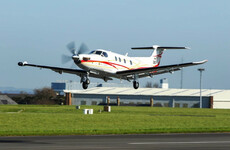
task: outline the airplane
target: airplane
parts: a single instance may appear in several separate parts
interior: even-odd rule
[[[30,64],[26,61],[22,62],[18,62],[18,66],[28,66],[49,69],[61,74],[64,73],[74,74],[80,77],[80,83],[82,83],[83,89],[87,89],[90,82],[89,77],[92,77],[102,79],[106,82],[115,78],[122,80],[133,81],[133,89],[139,89],[139,83],[138,79],[146,77],[152,77],[156,75],[167,73],[172,73],[180,70],[184,67],[186,67],[203,64],[207,62],[207,60],[197,62],[193,62],[160,66],[160,64],[162,55],[165,50],[178,49],[191,49],[187,47],[168,47],[164,46],[154,45],[150,47],[134,47],[130,49],[135,50],[151,50],[153,51],[150,57],[129,57],[128,54],[124,55],[119,54],[114,52],[102,49],[98,49],[94,50],[89,53],[86,53],[88,50],[87,46],[83,43],[81,45],[78,51],[76,50],[74,42],[70,42],[67,46],[72,55],[71,56],[63,55],[62,58],[62,62],[65,63],[69,61],[73,60],[76,65],[82,69],[77,69],[65,68],[49,66]]]

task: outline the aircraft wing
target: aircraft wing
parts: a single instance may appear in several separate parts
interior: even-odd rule
[[[21,66],[28,66],[42,68],[49,69],[56,72],[61,74],[64,73],[74,74],[79,76],[81,77],[83,75],[87,74],[87,71],[78,69],[74,69],[64,68],[49,66],[39,65],[33,64],[29,64],[26,62],[19,62],[18,65]],[[102,79],[105,80],[112,80],[112,78],[107,77],[103,77],[99,75],[93,73],[89,73],[89,76]]]
[[[207,62],[207,60],[203,60],[205,61],[196,62],[184,63],[180,64],[168,65],[155,67],[151,67],[138,69],[133,69],[129,70],[121,71],[116,72],[117,75],[129,77],[128,76],[135,74],[138,74],[140,78],[143,77],[149,76],[152,75],[156,75],[166,73],[177,71],[184,67],[194,66],[195,65],[199,65]]]

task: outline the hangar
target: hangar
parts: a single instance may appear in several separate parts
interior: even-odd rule
[[[132,88],[108,87],[96,87],[85,90],[63,90],[66,94],[67,100],[67,104],[72,105],[98,105],[107,103],[108,96],[110,100],[110,104],[116,104],[118,97],[120,101],[120,105],[130,105],[149,106],[151,97],[153,100],[153,106],[164,107],[175,107],[200,108],[200,89],[173,89],[151,88],[142,88],[135,90]],[[228,109],[230,109],[230,90],[212,89],[202,89],[202,108]]]

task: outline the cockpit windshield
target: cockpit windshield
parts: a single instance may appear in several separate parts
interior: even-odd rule
[[[88,54],[94,54],[95,53],[95,49],[94,51],[92,51]]]
[[[105,52],[103,52],[104,57],[108,57],[108,54]]]
[[[96,51],[95,54],[100,55],[102,54],[102,51]]]
[[[97,50],[93,50],[95,51],[92,51],[88,54],[94,54],[99,55],[103,57],[108,57],[108,54],[105,52]]]

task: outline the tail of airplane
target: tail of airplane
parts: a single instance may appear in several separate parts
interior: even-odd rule
[[[144,50],[149,49],[153,49],[153,52],[151,56],[149,57],[153,58],[153,64],[159,65],[160,63],[161,58],[164,50],[169,49],[191,49],[188,47],[164,47],[156,45],[151,46],[153,47],[138,47],[130,48],[134,50],[140,49]]]

